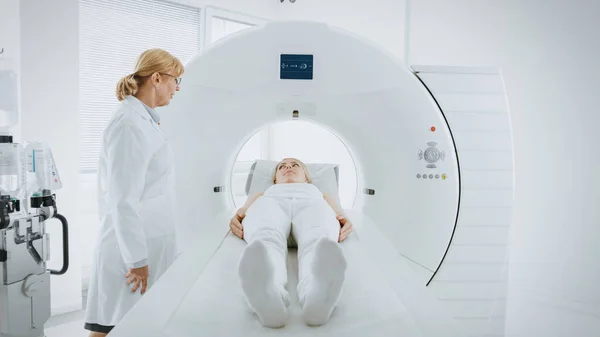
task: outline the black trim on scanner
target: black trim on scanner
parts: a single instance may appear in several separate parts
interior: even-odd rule
[[[462,192],[461,175],[460,162],[459,156],[454,137],[452,130],[444,113],[439,103],[431,91],[422,79],[418,76],[418,72],[412,72],[415,76],[428,92],[434,101],[443,117],[450,134],[452,142],[456,156],[458,171],[458,204],[457,208],[455,221],[451,237],[449,241],[448,245],[442,258],[438,266],[429,280],[426,285],[427,287],[431,283],[444,262],[448,252],[452,244],[453,239],[455,234],[458,221],[459,217],[461,200]]]

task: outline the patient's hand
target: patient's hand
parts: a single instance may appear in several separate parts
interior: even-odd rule
[[[243,227],[241,222],[245,216],[246,209],[242,207],[236,213],[232,218],[230,222],[230,229],[232,233],[241,239],[243,239],[244,235],[243,234]]]
[[[336,216],[336,217],[340,223],[341,226],[339,235],[338,242],[341,242],[345,240],[349,235],[352,231],[353,227],[352,222],[342,214],[340,214]]]

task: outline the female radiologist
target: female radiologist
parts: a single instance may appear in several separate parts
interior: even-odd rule
[[[177,247],[175,225],[174,175],[172,152],[159,126],[159,116],[154,108],[167,105],[179,88],[180,78],[184,71],[182,63],[168,52],[160,49],[151,49],[142,53],[137,62],[135,72],[122,78],[117,84],[116,95],[121,103],[104,131],[98,171],[99,209],[101,224],[99,238],[93,258],[93,265],[88,294],[85,329],[91,331],[90,337],[105,337],[111,330],[137,302],[140,298],[177,258]]]

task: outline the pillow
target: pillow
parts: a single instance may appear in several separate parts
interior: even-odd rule
[[[322,193],[326,193],[332,196],[340,206],[339,191],[339,167],[337,164],[317,163],[305,163],[311,177],[313,183]],[[252,166],[248,175],[246,186],[246,194],[249,196],[259,192],[263,192],[273,185],[272,177],[278,162],[267,160],[257,160]]]

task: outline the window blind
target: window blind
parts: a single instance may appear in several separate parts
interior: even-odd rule
[[[115,94],[116,84],[120,78],[133,72],[137,58],[143,51],[152,48],[163,48],[179,58],[185,65],[200,49],[200,32],[201,28],[200,9],[159,0],[79,0],[80,68],[79,74],[80,88],[80,160],[79,169],[80,173],[96,173],[102,133],[118,104]]]

